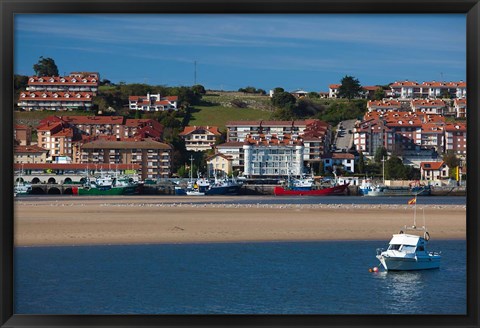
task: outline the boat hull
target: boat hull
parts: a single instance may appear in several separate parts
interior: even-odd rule
[[[92,188],[76,187],[72,188],[73,194],[76,195],[85,195],[89,196],[104,195],[132,195],[138,193],[138,189],[137,186],[129,186],[125,187],[102,188]]]
[[[385,270],[390,271],[410,271],[419,270],[438,269],[440,266],[440,257],[436,256],[421,257],[417,258],[388,257],[380,255],[376,257],[380,260],[380,261]]]
[[[365,196],[420,196],[427,196],[431,194],[431,192],[430,188],[417,189],[403,188],[386,188],[379,191],[376,190],[360,189],[360,193]]]
[[[212,187],[205,192],[206,195],[238,195],[239,192],[241,187],[240,185],[234,185],[232,186],[228,186]]]
[[[294,190],[286,189],[280,186],[274,187],[274,192],[275,196],[320,196],[337,195],[341,195],[345,194],[346,190],[347,190],[348,184],[341,185],[322,189],[304,190]]]

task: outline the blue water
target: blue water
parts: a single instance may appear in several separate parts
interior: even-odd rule
[[[216,244],[171,244],[115,246],[21,247],[15,248],[15,313],[20,314],[462,314],[466,314],[466,241],[444,240],[432,240],[429,245],[431,250],[443,252],[441,269],[415,272],[386,272],[370,273],[368,269],[378,264],[375,249],[386,246],[386,241],[325,242],[220,243]]]

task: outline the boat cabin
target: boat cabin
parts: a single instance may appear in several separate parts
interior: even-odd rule
[[[394,250],[406,253],[426,252],[426,247],[427,241],[423,237],[415,235],[401,233],[399,234],[395,234],[391,240],[389,244],[388,250]]]

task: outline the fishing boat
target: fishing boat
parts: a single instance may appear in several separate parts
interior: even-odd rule
[[[348,187],[349,183],[341,185],[336,185],[329,187],[319,188],[307,190],[299,190],[291,189],[287,187],[279,186],[274,186],[274,192],[275,196],[316,196],[339,195],[344,195]]]
[[[377,249],[377,253],[376,257],[387,271],[405,271],[416,270],[435,269],[439,268],[441,260],[440,253],[428,251],[427,247],[430,237],[425,224],[421,227],[416,227],[416,197],[408,203],[415,203],[414,218],[414,222],[413,226],[404,226],[397,235],[395,233],[389,243],[389,247],[385,250],[381,249]]]
[[[17,183],[14,187],[14,197],[18,197],[17,196],[30,194],[32,190],[32,187],[30,183],[28,183],[17,181]]]
[[[24,181],[23,176],[23,166],[22,169],[14,187],[13,193],[14,197],[18,197],[17,196],[30,194],[32,191],[32,185],[29,183]]]
[[[213,182],[206,191],[205,194],[208,195],[238,195],[239,192],[241,188],[242,184],[238,182],[234,178],[228,179],[230,178],[219,179],[215,178],[214,184]]]
[[[73,187],[72,191],[74,195],[131,195],[139,193],[140,184],[135,182],[130,178],[126,176],[113,176],[108,174],[104,175],[102,174],[101,176],[92,178],[87,177],[83,186],[79,187]]]
[[[427,196],[431,194],[431,190],[430,186],[426,185],[422,185],[405,187],[397,187],[381,185],[377,185],[375,186],[371,186],[367,188],[360,188],[361,193],[366,196],[416,196],[414,195],[421,196]]]
[[[204,196],[209,189],[210,188],[210,184],[208,180],[204,178],[197,178],[197,180],[193,181],[192,180],[188,182],[186,190],[186,195],[193,196]]]

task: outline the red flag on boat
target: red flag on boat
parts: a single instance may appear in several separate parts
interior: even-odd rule
[[[407,204],[412,205],[416,204],[416,197],[411,199],[407,202],[409,203]]]

